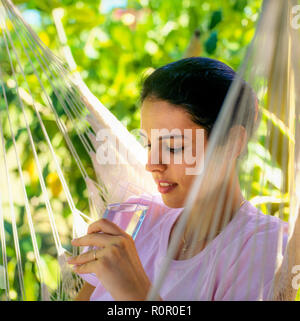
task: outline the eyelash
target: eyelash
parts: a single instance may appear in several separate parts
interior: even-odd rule
[[[167,147],[168,150],[172,153],[177,153],[183,150],[185,148],[183,147],[177,148],[173,149],[175,148],[169,148]],[[150,146],[149,144],[144,147],[149,149],[150,147],[151,149],[151,144]]]

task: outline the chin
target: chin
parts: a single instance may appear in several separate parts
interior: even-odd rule
[[[178,199],[176,200],[172,199],[169,197],[162,194],[162,199],[165,205],[170,208],[183,208],[184,202],[185,201],[179,201]]]

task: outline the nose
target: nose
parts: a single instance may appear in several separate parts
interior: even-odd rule
[[[161,172],[165,171],[167,168],[167,164],[164,164],[162,161],[161,153],[157,154],[156,155],[153,151],[149,152],[151,151],[148,152],[148,157],[147,162],[145,166],[145,169],[150,172],[158,171]]]

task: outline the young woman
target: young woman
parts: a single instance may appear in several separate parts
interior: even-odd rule
[[[70,264],[74,265],[74,271],[80,274],[86,281],[76,300],[145,300],[151,285],[158,276],[161,265],[174,234],[175,228],[196,175],[187,175],[187,169],[195,168],[195,163],[203,158],[211,133],[231,84],[236,76],[235,72],[225,64],[215,60],[206,58],[188,58],[167,65],[156,70],[145,80],[142,91],[141,126],[149,152],[146,170],[151,172],[158,187],[159,194],[138,196],[128,200],[149,206],[145,220],[135,241],[118,226],[113,223],[103,219],[90,225],[86,236],[71,241],[74,246],[95,246],[97,250],[89,251],[69,260]],[[228,174],[228,187],[225,193],[225,199],[231,199],[231,211],[225,225],[221,215],[220,226],[209,238],[204,230],[197,235],[196,246],[192,246],[191,235],[199,228],[193,219],[186,226],[183,237],[160,292],[161,300],[255,300],[268,298],[274,274],[279,230],[286,227],[279,219],[263,215],[243,198],[237,174],[234,169]],[[257,114],[257,107],[253,96],[247,104],[247,127],[244,119],[234,126],[224,141],[230,141],[230,137],[236,137],[236,148],[232,150],[230,156],[236,161],[243,151],[255,125]],[[223,175],[203,189],[201,196],[209,201],[211,196],[221,194]],[[180,136],[167,137],[152,135],[152,129],[170,132],[175,128],[182,134],[189,128],[190,137]],[[184,161],[180,163],[175,161],[176,154],[188,151],[197,158],[193,163]],[[164,150],[172,153],[168,163],[163,160]],[[214,218],[215,208],[213,205],[207,216],[209,220]],[[250,263],[250,258],[257,264],[263,260],[265,265],[254,267]],[[197,140],[197,130],[203,130],[202,141]],[[284,233],[282,249],[286,246],[286,234]],[[202,274],[200,289],[198,283],[200,270]],[[197,152],[199,142],[202,147],[202,153]],[[243,224],[243,234],[237,228]],[[199,290],[197,296],[193,296],[197,288]],[[256,243],[255,254],[251,252]],[[268,233],[268,242],[263,238]],[[247,86],[245,82],[242,89],[246,90]],[[251,281],[249,285],[249,277],[251,273]]]

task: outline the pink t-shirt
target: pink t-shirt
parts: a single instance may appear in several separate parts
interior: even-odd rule
[[[264,300],[268,299],[272,284],[276,263],[278,242],[279,238],[282,242],[282,255],[286,246],[288,225],[278,218],[263,214],[248,202],[245,202],[238,211],[234,217],[219,235],[214,239],[200,252],[192,258],[185,260],[172,260],[166,277],[160,290],[160,296],[165,300]],[[139,256],[145,271],[152,283],[157,279],[166,256],[171,228],[176,219],[182,212],[182,208],[173,209],[164,205],[160,194],[151,195],[144,195],[130,198],[128,202],[138,202],[149,207],[146,217],[136,238],[135,243]],[[90,298],[91,301],[108,301],[113,299],[94,274],[81,274],[84,280],[96,287]]]

